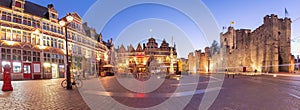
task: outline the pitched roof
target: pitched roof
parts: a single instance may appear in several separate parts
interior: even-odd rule
[[[126,50],[123,44],[122,44],[118,51],[119,53],[123,53],[127,51]]]
[[[71,15],[76,18],[82,20],[82,19],[78,14],[77,12],[71,12]]]
[[[0,5],[1,6],[9,8],[11,8],[11,6],[12,0],[1,0]]]
[[[139,43],[136,49],[137,52],[143,52],[143,50],[140,43]]]
[[[135,50],[132,45],[131,43],[130,46],[129,45],[127,50],[130,52],[134,52]]]
[[[27,13],[37,16],[44,18],[50,18],[46,15],[48,15],[48,9],[47,7],[43,7],[43,6],[33,3],[29,1],[26,1],[26,2],[24,6],[24,12]]]
[[[29,1],[25,1],[24,9],[24,13],[32,14],[33,15],[44,18],[48,18],[48,9],[49,8],[45,7],[42,6]],[[8,8],[11,8],[12,2],[12,0],[1,0],[0,5],[0,6]]]

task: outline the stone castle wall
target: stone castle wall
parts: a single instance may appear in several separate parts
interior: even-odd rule
[[[210,72],[209,68],[210,62],[210,49],[207,47],[206,47],[204,52],[201,52],[201,50],[196,50],[193,52],[189,53],[188,58],[189,72],[194,73],[205,73]]]
[[[291,35],[291,21],[289,18],[279,19],[277,15],[271,14],[273,15],[268,15],[264,17],[264,23],[252,32],[248,29],[242,29],[236,30],[232,27],[229,27],[227,32],[223,34],[223,33],[220,34],[221,52],[225,58],[226,67],[228,68],[228,71],[243,71],[243,67],[247,67],[247,71],[255,71],[255,70],[263,72],[291,72],[294,70],[289,66],[292,62],[290,39]]]

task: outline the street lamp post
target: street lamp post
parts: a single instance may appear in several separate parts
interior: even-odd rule
[[[61,26],[65,28],[65,33],[66,49],[66,53],[67,69],[66,77],[67,83],[67,87],[65,87],[69,90],[72,90],[71,77],[70,67],[71,65],[71,61],[69,61],[68,48],[68,38],[67,27],[70,23],[71,22],[73,21],[73,16],[70,14],[68,14],[65,18],[60,20],[59,23]]]
[[[100,56],[99,56],[95,59],[99,61],[98,68],[99,66],[98,71],[99,69],[98,73],[99,72],[98,74],[100,77],[101,73],[101,60]]]

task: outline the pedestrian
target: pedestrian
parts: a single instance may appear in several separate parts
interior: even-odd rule
[[[100,72],[97,72],[96,77],[99,78],[100,76]]]
[[[228,79],[229,77],[229,73],[227,71],[229,70],[225,69],[225,74],[227,74]]]

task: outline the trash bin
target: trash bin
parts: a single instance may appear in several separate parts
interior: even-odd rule
[[[246,72],[246,67],[243,67],[243,72]]]

